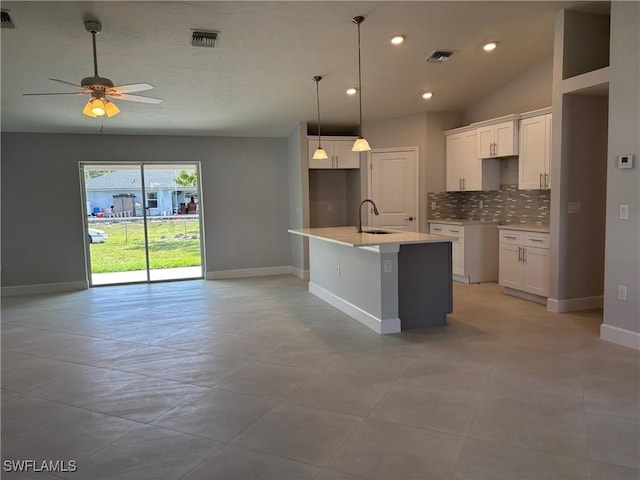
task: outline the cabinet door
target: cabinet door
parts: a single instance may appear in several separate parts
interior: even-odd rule
[[[515,123],[514,121],[509,121],[507,122],[499,123],[494,125],[494,156],[500,157],[518,155],[518,148]]]
[[[546,139],[546,123],[545,116],[538,116],[525,119],[520,122],[520,143],[519,166],[519,189],[543,189],[545,182],[545,164],[547,163],[548,149],[548,145]]]
[[[477,132],[478,138],[477,137],[478,146],[478,158],[491,158],[493,155],[494,132],[494,128],[493,124],[488,126],[477,128]]]
[[[462,188],[462,180],[464,173],[464,134],[460,133],[458,134],[448,135],[446,138],[446,191],[460,191]]]
[[[477,140],[478,138],[477,131],[472,131],[464,134],[464,138],[463,183],[463,190],[468,191],[479,191],[483,190],[483,160],[477,155],[478,149]]]
[[[441,224],[431,223],[430,226],[430,234],[439,235],[447,235],[447,229],[445,224]]]
[[[334,164],[336,168],[347,169],[356,169],[360,168],[360,152],[352,152],[353,141],[349,140],[337,140],[333,142],[334,146],[333,152],[334,156]]]
[[[330,142],[322,141],[322,148],[327,152],[328,159],[318,160],[313,160],[313,155],[318,147],[318,142],[317,138],[315,139],[308,139],[308,160],[310,169],[328,169],[333,168],[333,146]]]
[[[550,190],[551,184],[551,160],[552,156],[551,152],[552,148],[552,114],[546,114],[545,117],[545,125],[546,123],[545,132],[546,152],[544,173],[546,173],[546,183],[545,187]]]
[[[521,249],[520,245],[500,243],[499,246],[499,284],[503,286],[518,289],[522,289],[522,274]]]
[[[452,270],[453,274],[461,275],[461,276],[465,275],[465,239],[462,237],[455,241],[452,242]]]
[[[540,248],[530,247],[524,248],[524,258],[522,263],[523,267],[523,285],[522,289],[528,292],[538,295],[547,297],[549,292],[549,270],[548,266],[549,260],[549,250]]]

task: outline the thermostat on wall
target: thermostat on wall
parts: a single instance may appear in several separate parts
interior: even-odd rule
[[[620,169],[628,169],[633,168],[634,159],[634,155],[630,154],[626,154],[628,155],[622,155],[618,156],[618,162],[617,167]]]

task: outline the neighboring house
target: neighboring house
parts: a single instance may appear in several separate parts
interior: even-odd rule
[[[141,176],[139,170],[116,170],[111,172],[85,181],[87,208],[89,214],[99,212],[112,212],[116,214],[125,214],[129,216],[142,216],[142,206],[147,205],[147,215],[155,216],[162,215],[170,215],[178,212],[181,203],[188,204],[192,196],[197,203],[197,187],[193,186],[187,187],[175,183],[175,179],[181,170],[153,170],[145,171],[144,176],[145,183],[144,194],[141,184]],[[143,202],[143,194],[147,196]]]

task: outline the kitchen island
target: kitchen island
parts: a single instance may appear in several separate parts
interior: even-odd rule
[[[446,314],[452,312],[451,242],[456,239],[445,236],[385,229],[385,233],[357,233],[355,227],[340,227],[292,229],[290,233],[309,237],[310,292],[317,296],[381,334],[396,333],[402,330],[446,325]]]

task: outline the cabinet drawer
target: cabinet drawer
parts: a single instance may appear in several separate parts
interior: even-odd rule
[[[448,225],[447,228],[447,235],[454,237],[463,238],[464,238],[465,234],[464,236],[465,228],[462,226],[456,226]]]
[[[441,235],[447,235],[447,226],[444,224],[432,224],[434,223],[430,224],[430,234]]]
[[[500,234],[499,241],[502,244],[506,244],[521,245],[523,236],[522,232],[509,230],[500,230]]]
[[[524,237],[524,243],[523,241],[524,246],[543,248],[548,249],[550,246],[549,235],[542,233],[526,233]]]

